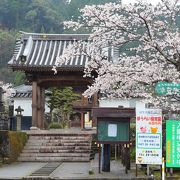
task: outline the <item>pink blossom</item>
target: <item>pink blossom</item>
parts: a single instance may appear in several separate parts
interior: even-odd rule
[[[171,94],[167,96],[158,96],[155,93],[154,88],[157,82],[162,81],[180,83],[180,30],[176,18],[179,14],[180,6],[177,6],[177,0],[171,2],[167,0],[162,0],[162,2],[156,5],[156,6],[140,2],[135,5],[123,5],[120,3],[110,3],[103,5],[99,5],[85,6],[81,11],[82,15],[81,16],[82,21],[76,22],[65,22],[65,26],[76,30],[82,27],[89,27],[92,33],[90,34],[88,43],[82,42],[83,41],[75,42],[68,46],[63,55],[57,58],[56,66],[60,66],[64,63],[68,61],[73,57],[78,55],[80,51],[89,57],[89,61],[85,65],[85,76],[91,77],[92,72],[96,72],[97,76],[94,80],[93,84],[84,92],[84,96],[90,96],[97,92],[100,92],[110,98],[118,97],[121,98],[140,97],[152,102],[157,106],[168,108],[177,109],[179,108],[177,99],[173,97],[177,95]]]

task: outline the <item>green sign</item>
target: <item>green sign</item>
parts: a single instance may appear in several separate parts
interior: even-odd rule
[[[169,167],[180,167],[180,120],[167,120],[166,123],[166,166]]]
[[[155,87],[155,92],[160,95],[175,94],[180,94],[180,84],[176,83],[162,82],[158,82]]]
[[[106,121],[101,120],[99,121],[98,122],[98,141],[107,141],[116,142],[123,141],[129,141],[129,122],[113,121],[112,120]]]

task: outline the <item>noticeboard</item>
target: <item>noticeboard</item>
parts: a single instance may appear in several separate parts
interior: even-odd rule
[[[130,133],[130,119],[135,117],[135,109],[133,108],[126,108],[120,107],[116,108],[108,107],[97,107],[92,109],[92,114],[93,118],[96,118],[97,122],[97,139],[98,143],[105,144],[118,144],[122,143],[123,144],[125,143],[129,143],[130,139],[129,135]]]
[[[146,109],[136,109],[136,164],[162,164],[162,110],[160,109],[148,109],[144,108]]]
[[[180,167],[180,120],[167,120],[166,123],[166,167]]]
[[[98,141],[103,143],[108,142],[116,143],[117,142],[124,142],[129,141],[129,121],[124,121],[112,120],[112,117],[111,120],[98,120],[98,130],[97,128]]]

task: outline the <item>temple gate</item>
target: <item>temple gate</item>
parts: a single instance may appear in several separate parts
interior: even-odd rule
[[[80,55],[73,58],[68,62],[57,68],[57,73],[56,75],[52,69],[56,62],[56,57],[60,56],[63,52],[67,45],[72,43],[75,41],[82,40],[86,41],[89,35],[77,34],[45,34],[27,33],[23,32],[18,40],[17,39],[13,57],[8,64],[14,71],[21,71],[25,72],[28,83],[32,85],[32,126],[34,126],[43,129],[44,127],[44,121],[45,93],[45,89],[52,87],[58,87],[62,88],[67,86],[71,86],[78,93],[82,94],[92,82],[92,78],[84,78],[83,75],[84,66],[88,58],[84,55],[80,53]],[[98,106],[97,99],[97,93],[92,98],[91,102],[89,103],[88,98],[82,97],[80,103],[74,105],[74,109],[78,110],[81,114],[81,128],[84,128],[84,114],[87,112],[91,112],[91,109]]]

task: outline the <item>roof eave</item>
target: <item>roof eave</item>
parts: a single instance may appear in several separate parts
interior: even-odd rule
[[[23,66],[21,66],[9,64],[9,67],[12,68],[13,71],[18,71],[33,72],[41,72],[45,71],[43,72],[51,71],[53,72],[52,68],[54,67],[51,66],[46,67],[42,66],[44,67],[30,66],[32,67],[28,66],[29,67],[25,66],[21,65]],[[67,67],[57,67],[57,71],[72,71],[70,72],[75,71],[84,71],[84,66],[79,66],[69,67],[65,66]]]

